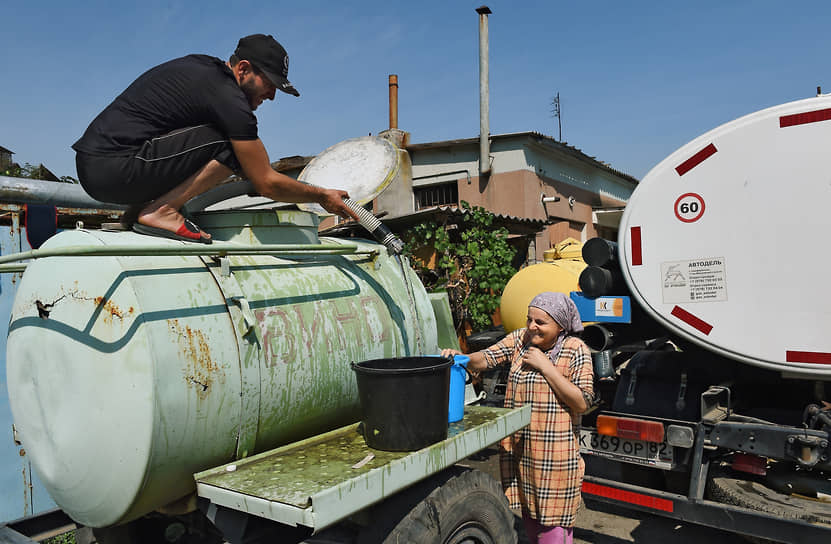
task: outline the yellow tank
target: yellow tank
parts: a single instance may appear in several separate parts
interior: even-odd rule
[[[508,281],[501,298],[501,319],[507,333],[525,326],[528,304],[539,293],[549,291],[568,293],[579,290],[578,281],[580,275],[587,265],[582,259],[582,243],[570,237],[544,253],[545,262],[523,268]]]

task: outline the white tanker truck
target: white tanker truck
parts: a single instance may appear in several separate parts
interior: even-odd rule
[[[712,130],[677,150],[649,172],[637,187],[622,216],[617,243],[594,238],[582,247],[587,266],[580,276],[581,293],[573,294],[586,326],[585,339],[595,352],[598,404],[584,422],[581,444],[588,464],[583,497],[781,542],[827,542],[831,537],[831,307],[831,294],[822,278],[831,265],[828,241],[831,230],[831,96],[819,96],[758,111]]]

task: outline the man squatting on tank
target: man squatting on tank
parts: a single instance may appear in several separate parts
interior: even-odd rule
[[[214,187],[234,173],[247,177],[260,195],[283,202],[317,202],[328,211],[344,217],[355,217],[342,200],[349,195],[344,191],[306,185],[271,168],[266,150],[258,135],[257,120],[253,112],[266,99],[273,100],[277,89],[295,96],[300,94],[287,79],[289,58],[285,50],[271,35],[255,34],[241,38],[228,63],[211,56],[194,54],[166,62],[149,70],[137,79],[94,119],[83,135],[73,146],[80,183],[89,195],[101,201],[129,205],[121,221],[139,233],[187,241],[210,243],[212,238],[179,212],[186,202]]]

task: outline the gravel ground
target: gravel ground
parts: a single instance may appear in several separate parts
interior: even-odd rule
[[[583,507],[578,515],[574,533],[574,542],[581,544],[663,543],[682,544],[747,544],[747,540],[740,536],[711,528],[677,521],[669,518],[632,511],[597,502],[590,502]],[[481,470],[499,480],[498,454],[495,449],[491,448],[484,451],[482,456],[466,460],[460,464]],[[528,544],[519,513],[515,512],[517,516],[516,526],[520,544]]]

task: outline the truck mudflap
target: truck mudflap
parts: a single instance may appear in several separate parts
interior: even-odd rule
[[[475,406],[466,406],[463,420],[449,424],[448,439],[414,452],[391,452],[374,450],[367,447],[355,424],[196,474],[197,492],[208,518],[217,523],[225,512],[230,511],[263,518],[315,533],[391,496],[407,487],[441,471],[513,433],[530,423],[530,405],[515,409]],[[235,513],[231,518],[240,519]]]
[[[807,522],[802,520],[788,519],[777,515],[705,499],[692,499],[683,495],[632,485],[597,477],[587,475],[584,479],[582,490],[584,499],[589,503],[595,501],[653,514],[774,541],[793,544],[827,542],[831,537],[831,525]]]

